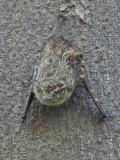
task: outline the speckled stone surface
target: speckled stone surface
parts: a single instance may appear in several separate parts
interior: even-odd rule
[[[19,0],[21,1],[13,0],[6,1],[1,0],[0,3],[0,160],[120,160],[120,4],[119,0],[110,0],[102,1],[98,0],[94,1],[72,0],[64,2],[55,0]],[[94,90],[105,111],[110,116],[104,120],[99,119],[99,114],[93,102],[82,88],[76,88],[75,92],[69,100],[69,101],[61,106],[52,108],[43,106],[35,99],[28,113],[25,124],[21,124],[21,116],[24,111],[31,84],[34,66],[39,60],[42,49],[57,21],[56,16],[61,10],[68,18],[63,30],[63,34],[82,52],[87,62],[89,72],[92,82]]]

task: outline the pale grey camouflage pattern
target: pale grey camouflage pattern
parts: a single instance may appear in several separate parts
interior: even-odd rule
[[[61,40],[61,44],[57,43],[51,38],[46,45],[42,53],[42,58],[39,66],[36,67],[34,75],[35,76],[34,80],[35,79],[33,87],[33,91],[38,99],[41,103],[49,106],[56,106],[61,104],[65,102],[69,99],[75,88],[75,66],[77,62],[77,58],[78,56],[82,57],[82,54],[79,53],[76,49],[77,48],[70,46],[69,48],[68,46],[65,42]]]

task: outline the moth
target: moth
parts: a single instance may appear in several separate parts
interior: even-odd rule
[[[39,65],[35,67],[34,73],[33,80],[25,111],[22,117],[22,123],[26,118],[26,116],[32,102],[35,96],[37,97],[41,104],[49,106],[57,106],[62,104],[66,102],[70,97],[74,91],[76,86],[80,85],[81,86],[85,88],[93,100],[100,113],[103,118],[106,118],[106,114],[103,110],[97,99],[96,99],[93,91],[91,90],[89,77],[87,75],[87,71],[83,56],[72,44],[71,42],[62,36],[60,32],[64,23],[65,23],[66,19],[63,15],[59,15],[58,18],[58,24],[56,28],[53,31],[41,54],[41,60]]]

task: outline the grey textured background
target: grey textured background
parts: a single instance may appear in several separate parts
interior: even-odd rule
[[[55,0],[8,0],[0,0],[0,160],[73,160],[120,160],[120,29],[120,0],[87,0],[83,1],[75,0],[76,1],[71,0],[70,4]],[[72,40],[73,44],[83,53],[88,65],[89,73],[92,80],[93,87],[100,102],[109,116],[106,120],[102,121],[98,116],[97,110],[93,102],[88,96],[84,90],[80,88],[76,88],[76,91],[68,102],[60,107],[54,108],[43,107],[36,99],[30,109],[25,123],[21,124],[20,118],[25,108],[26,102],[29,92],[29,88],[31,84],[34,66],[39,59],[43,46],[52,30],[57,22],[56,15],[61,11],[68,17],[68,21],[65,24],[63,32],[68,39]]]

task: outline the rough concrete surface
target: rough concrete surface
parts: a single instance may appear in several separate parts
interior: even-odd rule
[[[0,160],[120,160],[120,0],[71,0],[65,2],[61,0],[8,0],[0,0]],[[21,124],[21,116],[24,111],[32,79],[33,71],[35,65],[38,61],[43,47],[52,30],[55,26],[57,22],[56,16],[61,12],[67,16],[68,19],[64,26],[63,33],[77,47],[79,51],[83,53],[88,65],[89,73],[92,81],[93,87],[99,100],[108,116],[105,120],[100,120],[98,111],[93,102],[87,94],[82,88],[76,88],[75,92],[69,100],[68,102],[59,107],[50,108],[43,106],[35,99],[28,113],[27,118],[24,124]]]

